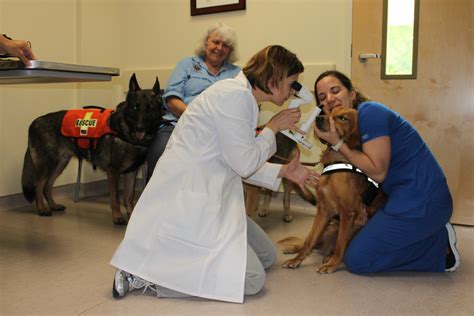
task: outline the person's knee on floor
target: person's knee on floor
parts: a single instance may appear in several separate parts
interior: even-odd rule
[[[343,261],[348,271],[354,274],[366,274],[374,272],[372,266],[373,258],[368,255],[362,251],[363,247],[358,247],[358,243],[351,243],[346,250],[344,256]]]
[[[246,276],[244,288],[244,295],[254,295],[260,292],[264,286],[266,278],[266,275],[265,270],[262,269],[261,271],[253,271],[251,272],[247,271]]]
[[[275,247],[271,247],[273,248],[268,248],[267,251],[266,255],[262,259],[262,264],[265,270],[269,269],[276,261],[277,256],[277,252]]]

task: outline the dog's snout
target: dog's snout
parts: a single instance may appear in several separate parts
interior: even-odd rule
[[[325,120],[324,116],[317,116],[315,120],[316,124],[316,125],[320,130],[324,130],[324,120]]]

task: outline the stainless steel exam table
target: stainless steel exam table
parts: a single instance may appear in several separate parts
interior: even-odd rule
[[[52,62],[36,60],[30,61],[30,65],[24,65],[21,61],[5,59],[0,59],[0,84],[43,83],[85,82],[100,81],[111,81],[112,76],[117,76],[121,73],[118,68],[103,67],[83,65]]]

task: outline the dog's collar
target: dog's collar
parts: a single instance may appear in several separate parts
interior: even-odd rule
[[[361,170],[354,166],[350,164],[346,163],[336,163],[324,166],[323,171],[322,169],[321,175],[326,175],[332,173],[346,170],[358,173],[365,175]],[[367,180],[373,184],[378,188],[379,184],[369,177],[367,177]]]

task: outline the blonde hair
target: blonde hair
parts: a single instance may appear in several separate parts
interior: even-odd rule
[[[237,44],[237,38],[234,30],[230,27],[223,23],[219,22],[210,27],[200,40],[195,50],[195,55],[205,57],[205,53],[207,44],[207,40],[212,33],[216,33],[222,37],[224,43],[230,47],[230,52],[225,61],[231,64],[238,60],[239,56],[238,57]]]
[[[268,84],[277,85],[285,79],[290,76],[304,72],[304,66],[294,53],[279,45],[270,45],[260,51],[253,56],[242,70],[249,81],[253,88],[258,88],[266,93],[271,94]]]

